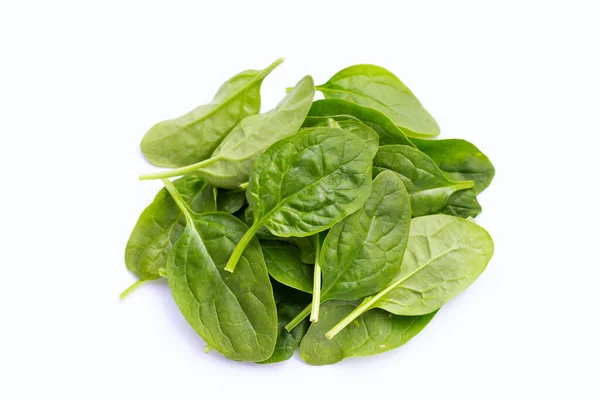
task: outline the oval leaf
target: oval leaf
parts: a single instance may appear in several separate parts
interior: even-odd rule
[[[260,111],[260,89],[263,79],[284,60],[280,58],[264,70],[247,70],[226,81],[219,89],[211,103],[199,107],[177,118],[159,122],[148,131],[141,142],[141,149],[146,159],[153,165],[164,167],[180,167],[192,164],[208,158],[231,129],[245,117],[256,114]]]
[[[378,139],[376,133],[363,125],[352,132],[340,129],[324,128],[311,128],[274,144],[258,159],[252,172],[247,192],[247,197],[255,218],[255,225],[265,225],[274,235],[286,237],[293,236],[308,236],[327,229],[362,206],[366,200],[371,190],[371,162],[377,150]]]
[[[434,137],[439,135],[440,131],[438,124],[409,89],[391,72],[379,66],[364,64],[349,67],[338,72],[325,84],[317,87],[327,99],[332,98],[345,100],[378,110],[389,117],[395,124],[403,129],[407,135],[415,137]]]
[[[460,190],[473,188],[473,181],[466,181],[458,182],[449,180],[433,161],[427,155],[412,147],[400,145],[387,145],[380,148],[373,162],[374,166],[373,170],[375,175],[387,169],[391,170],[399,174],[406,187],[411,199],[412,213],[414,217],[424,215],[440,213],[447,205],[452,194]]]
[[[213,213],[201,215],[190,215],[183,235],[173,247],[168,259],[167,270],[169,285],[176,303],[187,321],[205,341],[208,345],[227,357],[239,361],[264,361],[272,355],[277,337],[277,322],[276,309],[271,285],[258,240],[252,240],[246,248],[240,261],[235,275],[224,271],[224,267],[237,242],[247,232],[247,227],[233,216],[223,213]]]
[[[466,140],[458,139],[430,140],[421,140],[415,139],[414,142],[418,149],[429,156],[449,178],[457,181],[472,180],[474,184],[475,195],[481,193],[491,182],[495,174],[495,169],[488,157],[484,154],[474,145]]]
[[[318,322],[312,324],[300,345],[300,357],[310,365],[323,365],[336,363],[348,357],[367,356],[378,354],[400,347],[419,333],[431,320],[436,312],[421,316],[396,316],[382,310],[371,310],[363,314],[353,323],[332,339],[327,339],[325,335],[337,322],[354,309],[355,303],[347,301],[328,301],[322,305]]]
[[[384,289],[400,268],[408,239],[411,214],[409,196],[399,175],[386,170],[375,178],[370,196],[363,207],[334,226],[327,236],[322,247],[320,261],[322,272],[322,289],[321,302],[330,299],[357,300]]]

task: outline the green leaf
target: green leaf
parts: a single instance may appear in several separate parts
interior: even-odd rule
[[[315,241],[313,236],[309,236],[307,237],[292,237],[291,239],[293,243],[297,246],[300,252],[300,259],[302,263],[314,265],[315,261]]]
[[[270,275],[277,281],[285,285],[307,293],[312,293],[313,269],[312,265],[303,263],[300,256],[300,252],[295,245],[281,241],[266,240],[268,241],[260,241],[266,265]]]
[[[321,265],[323,279],[321,301],[330,299],[357,300],[382,290],[399,271],[408,239],[411,213],[409,196],[399,175],[386,170],[375,178],[370,196],[363,207],[334,226],[325,239],[321,253]]]
[[[125,256],[126,267],[141,280],[151,280],[160,278],[158,270],[165,267],[168,254],[172,246],[179,238],[183,232],[185,224],[183,215],[167,190],[163,187],[153,201],[142,213],[131,234],[126,247]],[[200,213],[216,211],[212,186],[194,177],[184,177],[173,182],[181,196],[193,211]]]
[[[447,205],[439,212],[444,214],[456,216],[463,218],[474,218],[481,213],[482,209],[476,197],[474,189],[468,189],[466,190],[461,190],[452,194],[448,200]]]
[[[274,109],[263,114],[250,116],[242,120],[223,140],[215,150],[209,159],[177,169],[142,176],[141,179],[154,179],[191,174],[197,175],[208,182],[218,187],[233,189],[249,179],[249,174],[255,161],[270,145],[295,133],[299,130],[307,114],[314,97],[314,82],[310,76],[306,76],[296,86]]]
[[[411,221],[410,234],[402,266],[400,270],[387,287],[375,295],[365,298],[359,306],[327,333],[327,337],[333,337],[360,315],[373,308],[380,308],[397,315],[421,315],[428,314],[438,309],[473,283],[485,269],[493,254],[493,241],[485,230],[474,222],[456,217],[441,214],[415,218]]]
[[[245,195],[245,191],[239,189],[231,190],[219,189],[217,197],[217,211],[225,212],[230,214],[234,214],[242,208],[246,202]]]
[[[318,305],[314,301],[321,303],[330,299],[357,300],[377,292],[385,288],[400,269],[408,239],[411,213],[409,196],[398,174],[391,171],[384,171],[375,178],[370,196],[364,206],[331,228],[323,244],[319,263],[322,274],[321,293],[318,300],[315,292],[312,306],[311,321],[315,320],[318,313]],[[291,329],[309,314],[308,306],[285,327]],[[321,277],[315,272],[315,280]]]
[[[211,213],[200,215],[193,213],[178,196],[176,189],[166,180],[165,184],[186,217],[186,227],[182,235],[170,252],[167,264],[167,277],[175,301],[187,321],[209,346],[229,358],[240,361],[264,361],[272,355],[277,337],[277,317],[272,288],[259,244],[257,240],[252,240],[246,248],[240,260],[237,273],[233,276],[223,269],[236,244],[248,229],[241,221],[226,213]]]
[[[479,150],[476,146],[469,142],[461,139],[427,140],[414,139],[413,141],[417,148],[430,157],[449,178],[457,181],[472,180],[474,184],[475,195],[481,193],[491,182],[495,174],[495,169],[488,157]]]
[[[449,180],[434,162],[427,155],[412,147],[400,145],[381,146],[374,160],[373,173],[376,175],[387,169],[391,170],[399,174],[406,187],[411,199],[412,216],[419,216],[440,213],[448,205],[449,199],[456,191],[473,188],[473,181],[464,181],[458,182]]]
[[[274,283],[273,286],[276,301],[278,321],[278,336],[276,345],[273,353],[271,357],[265,361],[259,363],[266,364],[284,361],[292,357],[295,350],[299,346],[302,339],[306,333],[309,325],[308,321],[304,321],[290,332],[285,329],[285,325],[303,308],[310,302],[310,297],[287,287]]]
[[[354,309],[355,303],[348,301],[328,301],[322,305],[318,322],[312,324],[300,345],[300,357],[310,365],[323,365],[336,363],[348,357],[367,356],[378,354],[400,347],[419,333],[431,320],[436,312],[421,316],[397,316],[378,309],[368,311],[357,318],[354,322],[332,339],[327,339],[325,335],[337,322]]]
[[[344,100],[375,109],[386,115],[409,136],[426,138],[438,136],[440,132],[438,124],[409,89],[391,72],[379,66],[364,64],[347,67],[336,74],[326,83],[315,88],[322,92],[326,99],[339,99]]]
[[[260,88],[263,80],[271,71],[281,63],[284,59],[279,59],[264,70],[247,70],[226,81],[219,89],[211,103],[199,107],[177,118],[163,121],[156,124],[145,135],[141,143],[141,150],[148,161],[154,165],[164,167],[179,167],[189,165],[203,160],[209,157],[233,127],[239,123],[245,117],[256,114],[260,111]]]
[[[399,144],[414,147],[414,146],[403,131],[383,113],[373,108],[365,107],[352,102],[338,99],[326,99],[313,102],[304,126],[308,127],[312,126],[319,121],[319,117],[331,117],[337,120],[345,119],[349,116],[356,118],[366,125],[373,129],[379,136],[379,145]]]
[[[239,256],[246,244],[262,226],[266,226],[273,235],[285,237],[295,236],[304,237],[326,230],[362,206],[369,195],[371,188],[371,164],[378,147],[378,137],[373,130],[361,124],[356,124],[360,126],[350,131],[334,128],[310,128],[274,144],[256,161],[251,175],[247,192],[247,199],[254,217],[254,222],[248,233],[240,242],[226,268],[230,271],[234,269]]]

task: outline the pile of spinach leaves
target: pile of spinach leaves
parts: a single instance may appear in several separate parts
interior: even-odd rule
[[[140,279],[122,294],[122,298],[145,281],[166,278],[182,315],[210,347],[232,360],[271,363],[288,360],[298,347],[301,358],[312,365],[332,364],[348,357],[373,355],[399,347],[422,330],[445,303],[466,289],[484,271],[494,252],[491,236],[472,219],[482,211],[476,197],[492,182],[495,171],[489,159],[474,145],[462,139],[435,140],[441,129],[411,91],[391,72],[375,65],[356,65],[343,69],[322,85],[315,85],[310,75],[301,79],[273,110],[260,114],[260,90],[262,82],[283,60],[279,59],[263,70],[245,70],[223,83],[212,101],[174,119],[159,122],[148,131],[141,142],[142,153],[150,164],[171,169],[141,176],[141,179],[162,179],[165,186],[142,213],[126,245],[125,266]],[[315,91],[320,91],[325,99],[314,101]]]

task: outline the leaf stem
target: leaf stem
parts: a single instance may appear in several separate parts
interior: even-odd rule
[[[319,315],[321,284],[321,279],[320,254],[320,249],[321,245],[320,240],[320,235],[318,232],[315,236],[315,260],[314,269],[313,288],[312,305],[310,317],[310,322],[317,322]]]
[[[178,191],[171,181],[167,179],[162,179],[162,181],[165,186],[167,190],[174,200],[182,212],[186,217],[187,222],[192,224],[192,216],[194,213],[187,204],[182,198]]]
[[[470,189],[474,187],[474,181],[470,180],[466,180],[468,181],[455,181],[453,182],[455,187],[457,188],[457,191],[468,189]]]
[[[119,296],[121,301],[123,300],[130,294],[147,281],[148,280],[142,280],[140,279],[124,290]]]
[[[249,229],[242,237],[236,246],[225,268],[226,271],[233,273],[237,264],[243,253],[245,249],[254,236],[255,234],[262,225],[262,221],[255,221]]]
[[[311,303],[304,309],[293,319],[286,325],[285,324],[285,329],[289,332],[293,329],[308,316],[311,312],[312,307],[312,303]]]
[[[200,169],[207,164],[208,161],[215,160],[211,158],[197,163],[182,167],[158,172],[155,173],[143,174],[139,176],[139,180],[148,180],[161,179],[180,176],[194,172]]]
[[[365,312],[368,311],[374,302],[375,301],[373,297],[369,298],[370,297],[363,299],[363,302],[331,329],[325,335],[327,339],[331,339],[335,336],[348,325],[357,318]]]

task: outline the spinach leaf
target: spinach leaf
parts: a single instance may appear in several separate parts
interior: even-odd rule
[[[238,270],[234,276],[223,271],[223,267],[234,249],[235,243],[247,232],[247,227],[233,216],[225,213],[211,213],[200,215],[193,213],[179,196],[176,189],[167,179],[164,183],[186,218],[186,227],[182,235],[170,252],[167,264],[167,277],[175,301],[187,321],[206,342],[211,347],[229,358],[240,361],[264,361],[272,355],[277,337],[277,317],[272,288],[259,244],[257,240],[252,240],[246,248],[238,266]]]
[[[274,109],[263,114],[246,117],[228,134],[214,151],[210,158],[191,165],[176,169],[147,175],[142,175],[140,179],[154,179],[191,174],[197,175],[208,182],[218,187],[233,189],[244,182],[248,181],[249,174],[255,161],[270,145],[295,133],[299,130],[308,112],[314,96],[314,82],[310,76],[306,76],[296,86]]]
[[[445,207],[440,212],[440,213],[466,218],[473,218],[481,213],[482,209],[476,197],[474,189],[468,189],[466,190],[461,190],[452,194],[449,199]]]
[[[382,310],[376,309],[368,311],[357,318],[356,323],[350,325],[334,338],[328,340],[324,334],[355,307],[355,302],[345,301],[328,301],[322,305],[319,321],[312,324],[300,345],[300,357],[310,365],[323,365],[336,363],[348,357],[367,356],[378,354],[400,347],[419,333],[431,320],[436,312],[421,316],[396,316]]]
[[[269,274],[277,281],[285,285],[304,292],[312,293],[313,269],[312,265],[303,263],[300,256],[300,252],[296,246],[282,241],[266,240],[260,242],[262,248],[265,261]]]
[[[464,181],[458,182],[449,180],[433,161],[427,155],[412,147],[400,145],[381,146],[373,162],[373,169],[374,175],[378,174],[387,169],[391,170],[399,174],[406,187],[411,199],[412,215],[417,216],[440,213],[447,205],[451,195],[460,190],[473,188],[473,181]]]
[[[332,98],[345,100],[378,110],[387,116],[409,136],[426,138],[438,136],[440,132],[439,126],[433,118],[423,107],[419,101],[409,89],[391,72],[379,66],[364,64],[349,67],[337,72],[326,84],[315,87],[328,99]]]
[[[488,157],[484,154],[474,145],[466,140],[458,139],[430,140],[426,140],[412,139],[417,148],[430,157],[450,179],[459,181],[470,180],[474,181],[474,188],[475,194],[478,194],[488,187],[492,180],[495,174],[495,169]]]
[[[217,196],[217,211],[225,212],[230,214],[234,214],[242,208],[246,202],[245,197],[245,191],[239,189],[233,190],[229,190],[219,189]]]
[[[403,130],[393,123],[389,117],[376,109],[362,106],[353,102],[337,99],[326,99],[313,102],[304,126],[313,126],[317,122],[319,117],[332,117],[337,120],[341,119],[345,119],[349,116],[356,118],[366,125],[373,129],[379,136],[379,145],[397,144],[406,145],[414,147],[413,143],[407,137]]]
[[[183,232],[185,224],[183,215],[166,189],[162,188],[151,203],[141,214],[131,234],[126,247],[125,256],[126,267],[141,280],[151,280],[160,278],[159,269],[165,268],[168,254],[172,246],[179,238]],[[194,212],[201,213],[217,211],[212,186],[195,177],[185,177],[172,182],[185,202]]]
[[[378,147],[378,137],[373,130],[363,125],[351,131],[334,128],[311,128],[273,144],[256,162],[252,171],[247,192],[247,199],[254,217],[254,223],[239,243],[226,267],[232,273],[245,246],[262,226],[266,226],[272,234],[283,237],[298,236],[308,236],[327,229],[361,207],[365,202],[371,190],[371,164]]]
[[[263,70],[246,70],[226,81],[219,89],[211,103],[199,107],[177,118],[163,121],[156,124],[145,135],[141,143],[141,149],[146,159],[154,165],[164,167],[179,167],[192,164],[208,158],[231,129],[244,118],[258,113],[260,109],[260,88],[263,80],[272,70],[282,63],[284,59],[279,59]]]
[[[309,322],[305,321],[297,326],[290,332],[285,329],[285,325],[305,306],[310,302],[310,297],[302,293],[289,288],[275,282],[273,282],[273,287],[277,309],[278,323],[278,336],[276,345],[273,353],[271,357],[265,361],[259,362],[261,364],[274,363],[284,361],[292,357],[295,350],[299,346],[302,339],[308,330]]]
[[[470,286],[485,269],[493,254],[493,242],[488,233],[473,221],[441,214],[415,218],[411,221],[410,234],[402,267],[387,287],[375,295],[365,298],[359,306],[327,333],[327,337],[331,338],[360,315],[373,308],[380,308],[397,315],[421,315],[428,314],[438,309],[447,302]]]
[[[320,267],[322,271],[322,292],[317,302],[323,302],[331,299],[356,300],[375,293],[385,288],[400,269],[408,239],[411,214],[409,196],[398,174],[390,171],[384,171],[375,178],[370,196],[363,207],[334,226],[325,239],[320,258]],[[308,315],[308,307],[288,324],[287,328],[291,329]],[[311,321],[315,321],[313,315],[317,313],[318,306],[313,299]]]
[[[302,263],[314,265],[315,261],[315,242],[313,236],[309,236],[307,237],[291,237],[292,242],[296,245],[300,252],[300,259]]]

